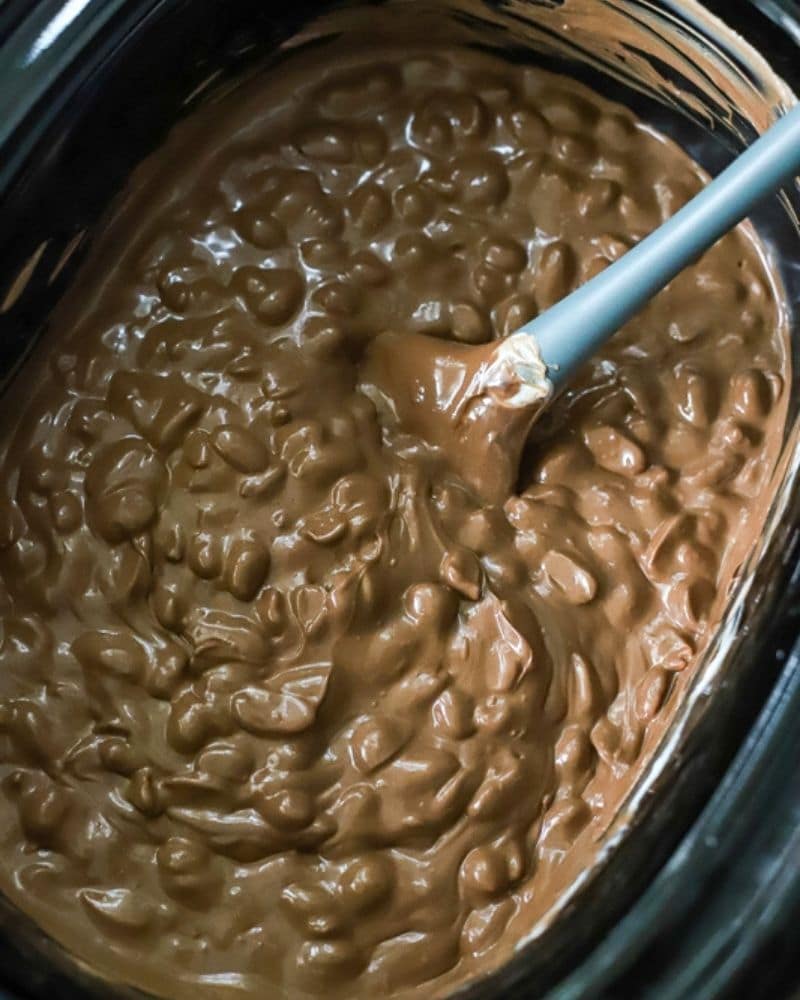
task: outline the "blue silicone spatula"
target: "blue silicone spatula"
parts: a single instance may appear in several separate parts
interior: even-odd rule
[[[485,500],[500,504],[513,486],[527,433],[546,406],[570,381],[580,366],[674,277],[750,213],[755,204],[800,174],[800,105],[777,121],[767,132],[670,219],[594,278],[508,337],[483,345],[455,344],[418,334],[381,333],[369,343],[359,385],[390,423],[424,439],[446,453],[451,465]]]
[[[565,386],[583,362],[683,269],[750,213],[755,204],[800,174],[800,104],[778,120],[773,126],[678,212],[609,267],[518,331],[533,334],[555,394]]]

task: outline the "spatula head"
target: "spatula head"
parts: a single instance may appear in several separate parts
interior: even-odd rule
[[[510,494],[516,482],[521,453],[531,426],[550,396],[551,387],[533,339],[525,335],[476,346],[460,344],[419,334],[386,332],[372,340],[362,365],[359,388],[374,401],[389,433],[406,433],[422,439],[429,447],[438,449],[452,470],[488,504],[502,503]]]

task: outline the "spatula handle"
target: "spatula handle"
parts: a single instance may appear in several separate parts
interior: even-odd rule
[[[521,329],[535,335],[550,378],[557,390],[616,331],[684,268],[745,217],[761,199],[780,188],[800,173],[800,109],[800,104],[780,119],[761,137],[671,218],[612,265]]]

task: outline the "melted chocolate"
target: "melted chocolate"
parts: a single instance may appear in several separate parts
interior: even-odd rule
[[[320,54],[291,61],[185,122],[141,171],[38,354],[3,403],[0,540],[0,876],[5,892],[54,936],[103,973],[170,997],[407,995],[440,993],[502,962],[593,860],[618,802],[641,774],[721,613],[738,564],[761,525],[763,498],[782,435],[788,363],[774,285],[751,232],[740,227],[674,282],[626,327],[532,431],[515,493],[500,438],[478,451],[417,406],[400,434],[357,386],[369,383],[368,345],[381,330],[396,330],[391,357],[422,385],[432,374],[415,332],[475,345],[504,336],[613,260],[687,200],[702,184],[699,169],[671,143],[570,81],[457,49]]]

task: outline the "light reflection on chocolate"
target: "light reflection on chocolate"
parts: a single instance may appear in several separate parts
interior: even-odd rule
[[[623,330],[531,433],[516,491],[488,506],[453,470],[445,437],[433,448],[384,424],[358,385],[365,350],[379,331],[399,330],[398,362],[415,366],[414,333],[478,345],[506,335],[602,268],[686,201],[702,182],[697,168],[677,148],[572,82],[461,49],[350,52],[290,62],[188,120],[138,174],[90,269],[53,320],[51,335],[2,405],[0,764],[0,874],[5,892],[62,942],[102,972],[168,996],[218,997],[242,987],[274,996],[439,993],[499,964],[591,859],[615,805],[641,770],[720,614],[744,544],[756,535],[783,425],[788,364],[774,286],[751,232],[729,234]],[[478,471],[504,481],[489,458]]]

